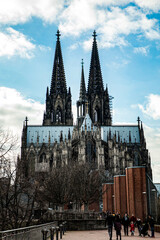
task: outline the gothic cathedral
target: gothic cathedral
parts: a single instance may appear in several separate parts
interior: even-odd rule
[[[112,99],[108,92],[108,87],[104,88],[96,38],[96,31],[93,32],[93,41],[89,75],[87,91],[85,84],[83,61],[82,62],[82,67],[79,100],[77,102],[77,120],[76,125],[73,125],[72,100],[71,88],[67,88],[60,39],[60,32],[57,30],[57,38],[50,90],[47,86],[46,97],[46,108],[44,114],[42,125],[29,125],[26,117],[22,135],[22,139],[21,156],[23,171],[26,177],[41,172],[49,172],[53,168],[62,166],[65,164],[72,164],[76,162],[82,163],[89,162],[93,168],[103,168],[112,176],[125,174],[125,167],[145,166],[148,174],[152,180],[152,174],[150,158],[146,145],[142,123],[138,117],[138,124],[132,125],[112,125],[111,103]]]

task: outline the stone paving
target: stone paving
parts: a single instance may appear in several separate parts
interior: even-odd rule
[[[96,230],[91,231],[70,231],[66,232],[62,239],[63,240],[109,240],[108,231],[106,230]],[[122,240],[133,240],[131,239],[140,240],[147,239],[150,237],[139,237],[138,235],[137,228],[134,236],[124,236],[123,231],[122,229]],[[153,239],[160,239],[160,233],[155,233],[155,238]],[[114,229],[112,240],[116,240],[116,236],[115,231]],[[150,230],[149,233],[150,235]],[[129,233],[130,235],[130,232]]]

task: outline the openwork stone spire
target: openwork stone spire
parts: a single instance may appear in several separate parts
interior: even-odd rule
[[[82,65],[81,79],[80,90],[79,101],[84,101],[86,98],[86,88],[85,84],[84,71],[83,64],[84,66],[83,58],[81,63]]]
[[[56,47],[55,52],[55,56],[54,60],[52,76],[50,92],[51,95],[56,95],[60,94],[61,95],[65,95],[67,92],[66,83],[64,67],[63,62],[61,47],[60,40],[60,31],[58,30],[56,35],[57,37]]]
[[[46,109],[44,114],[43,125],[49,126],[52,125],[61,126],[68,125],[72,126],[73,125],[72,104],[72,97],[70,87],[67,93],[65,74],[62,55],[60,40],[60,33],[58,29],[56,36],[58,36],[57,37],[55,53],[51,83],[50,91],[50,95],[49,92],[49,88],[47,88],[46,97]]]
[[[104,90],[102,76],[100,64],[98,50],[96,38],[96,31],[94,31],[92,37],[93,35],[93,39],[92,52],[91,57],[90,70],[89,74],[88,89],[88,93],[89,95],[93,93],[98,95],[102,94]]]

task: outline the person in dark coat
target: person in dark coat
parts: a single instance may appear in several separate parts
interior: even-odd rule
[[[154,220],[152,216],[150,214],[148,218],[148,219],[151,231],[151,237],[154,237]]]
[[[126,212],[122,220],[122,223],[124,227],[124,235],[127,235],[128,237],[128,230],[129,222],[130,224],[129,218],[127,213]]]
[[[106,221],[108,225],[108,229],[109,239],[112,240],[112,232],[114,220],[113,216],[110,211],[106,219]]]
[[[139,218],[137,218],[136,224],[138,229],[139,235],[140,236],[141,236],[142,224],[141,219]]]
[[[148,233],[149,225],[146,219],[144,226],[143,225],[141,232],[141,236],[142,234],[144,238],[146,236],[150,237],[150,236]]]
[[[130,219],[130,224],[132,221],[135,225],[136,221],[136,218],[133,213]]]
[[[114,224],[116,232],[116,239],[118,240],[118,236],[120,236],[120,240],[121,240],[121,221],[119,215],[116,215],[115,221]]]

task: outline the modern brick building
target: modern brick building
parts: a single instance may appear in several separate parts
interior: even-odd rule
[[[142,166],[137,166],[133,167],[125,168],[125,175],[120,175],[114,176],[114,183],[107,183],[103,184],[103,211],[119,212],[122,217],[126,211],[130,217],[133,213],[137,217],[143,220],[147,217],[148,213],[149,214],[153,215],[156,220],[157,217],[156,204],[157,198],[157,191],[152,181],[146,172],[146,168]]]

